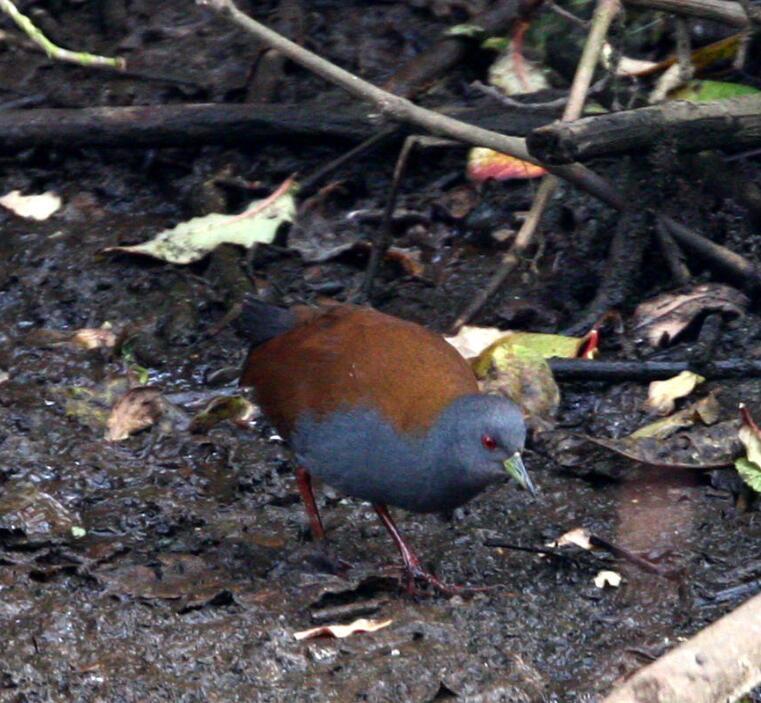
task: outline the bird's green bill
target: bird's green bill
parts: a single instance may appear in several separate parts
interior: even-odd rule
[[[518,484],[529,492],[532,496],[536,496],[537,492],[535,487],[530,478],[520,455],[517,451],[512,457],[504,461],[504,465],[505,469],[510,476],[516,480]]]

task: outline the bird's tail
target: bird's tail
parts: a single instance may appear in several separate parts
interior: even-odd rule
[[[242,310],[238,320],[239,328],[243,335],[247,337],[253,348],[262,344],[271,339],[291,330],[299,322],[298,317],[292,310],[261,301],[252,295],[248,293],[243,300]]]

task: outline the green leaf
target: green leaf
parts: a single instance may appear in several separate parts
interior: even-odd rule
[[[462,24],[455,25],[449,28],[444,34],[446,36],[455,36],[473,38],[478,38],[483,36],[485,32],[484,28],[477,24],[465,23],[460,23]]]
[[[529,350],[540,357],[546,359],[554,357],[563,358],[573,358],[577,356],[587,338],[580,338],[540,333],[522,332],[507,332],[505,335],[482,351],[472,365],[477,376],[482,377],[486,375],[489,369],[493,365],[502,370],[508,365],[507,359],[513,354],[526,357]]]
[[[740,410],[742,424],[738,432],[738,437],[746,451],[746,456],[737,459],[735,465],[742,479],[755,491],[761,493],[761,432],[752,417],[747,407],[741,403]]]
[[[735,461],[735,466],[743,481],[755,491],[761,494],[761,467],[743,456]]]
[[[692,81],[687,85],[671,93],[669,97],[673,99],[690,100],[688,101],[699,102],[721,100],[760,93],[759,89],[747,85],[734,83],[706,80],[701,81]]]
[[[130,253],[146,255],[176,264],[186,264],[198,261],[221,244],[230,243],[249,248],[258,243],[272,243],[281,224],[293,221],[296,210],[294,194],[296,189],[287,181],[271,197],[251,202],[244,212],[236,215],[213,213],[204,217],[193,218],[159,234],[152,240],[138,245],[105,248],[104,253]]]

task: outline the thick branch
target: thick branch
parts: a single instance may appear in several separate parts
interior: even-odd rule
[[[363,104],[334,105],[323,99],[296,105],[246,105],[226,103],[59,109],[12,110],[0,111],[0,151],[12,151],[32,147],[74,148],[87,146],[118,147],[196,146],[211,143],[241,144],[255,139],[285,137],[330,138],[362,141],[378,133],[378,127],[367,116],[367,109]],[[523,135],[552,117],[518,111],[495,110],[493,100],[453,114],[490,129],[502,129]]]
[[[752,95],[732,99],[699,104],[683,101],[671,102],[656,106],[585,118],[570,122],[553,123],[536,129],[527,138],[528,147],[534,158],[551,163],[570,163],[618,153],[641,151],[667,138],[677,149],[685,151],[699,151],[720,147],[750,148],[761,145],[761,95]]]
[[[734,359],[720,360],[701,365],[699,369],[691,361],[638,361],[634,360],[612,361],[602,361],[578,359],[567,359],[551,358],[548,363],[556,379],[562,381],[579,381],[622,382],[629,381],[648,382],[672,377],[686,370],[692,370],[709,379],[761,377],[761,360]]]
[[[703,630],[686,642],[635,674],[605,699],[603,703],[717,703],[725,701],[735,701],[761,682],[761,595],[757,595],[732,612]]]
[[[664,11],[684,16],[698,17],[719,22],[737,27],[745,27],[749,24],[746,14],[739,3],[726,0],[624,0],[625,5]]]

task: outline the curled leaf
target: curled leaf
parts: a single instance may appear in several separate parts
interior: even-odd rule
[[[591,550],[592,546],[590,540],[590,534],[588,530],[584,528],[575,528],[562,535],[556,540],[547,544],[548,547],[556,548],[573,545],[585,550]]]
[[[463,357],[467,359],[478,356],[484,349],[505,336],[505,331],[494,327],[488,328],[475,326],[463,325],[455,336],[445,337],[445,340],[457,350]]]
[[[747,297],[739,291],[729,286],[717,284],[702,284],[680,293],[667,293],[640,304],[634,312],[634,332],[646,339],[651,346],[665,345],[671,342],[683,332],[699,315],[710,312],[721,312],[728,315],[736,316],[743,315],[749,302]]]
[[[325,625],[294,633],[294,637],[298,640],[311,639],[323,637],[345,638],[355,633],[372,632],[382,629],[388,626],[392,623],[391,619],[380,621],[369,619],[361,618],[347,625]]]
[[[70,340],[76,345],[88,350],[99,348],[111,348],[115,346],[117,337],[107,322],[101,328],[82,328],[73,333]]]
[[[503,180],[530,179],[540,177],[546,174],[545,169],[532,163],[483,147],[475,147],[470,150],[467,163],[467,174],[470,179],[476,182],[484,182],[490,180],[505,181]]]
[[[642,427],[631,434],[631,438],[641,438],[652,437],[658,439],[665,439],[682,429],[690,427],[698,423],[705,425],[714,424],[719,419],[720,407],[715,395],[712,393],[704,398],[673,414]]]
[[[556,413],[560,399],[560,393],[546,359],[537,351],[518,345],[497,347],[492,355],[488,367],[481,358],[476,362],[483,373],[477,373],[481,381],[482,392],[496,392],[509,398],[519,405],[527,416],[538,424],[550,422]]]
[[[252,202],[242,213],[235,215],[213,213],[204,217],[193,218],[159,234],[152,240],[138,245],[110,247],[102,251],[106,253],[129,253],[146,255],[176,264],[187,264],[201,259],[221,244],[230,243],[249,248],[258,243],[272,243],[281,224],[293,221],[296,212],[293,183],[292,179],[288,179],[268,198]]]
[[[499,360],[501,354],[506,350],[512,347],[520,347],[533,352],[544,359],[554,358],[576,358],[587,343],[588,337],[580,338],[549,334],[526,332],[503,332],[499,339],[493,342],[479,354],[478,358],[473,363],[473,367],[477,376],[484,376],[495,359]]]

